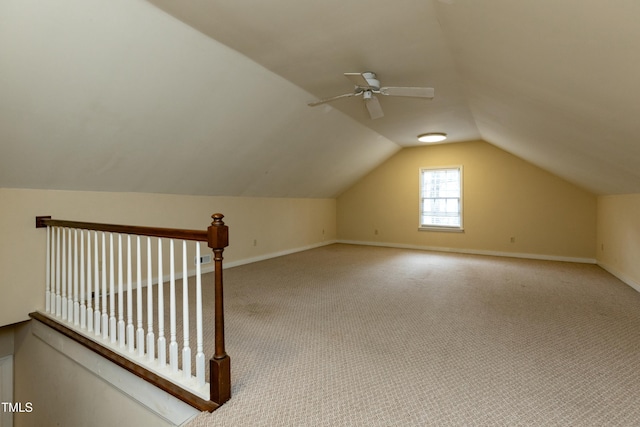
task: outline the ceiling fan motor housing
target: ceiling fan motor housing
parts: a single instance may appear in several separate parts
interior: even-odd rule
[[[369,86],[370,89],[375,90],[379,90],[380,88],[380,84],[379,80],[376,79],[376,74],[372,72],[366,72],[362,73],[362,75],[367,82]]]

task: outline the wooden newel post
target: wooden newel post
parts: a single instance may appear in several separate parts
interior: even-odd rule
[[[224,331],[223,286],[222,264],[224,248],[228,246],[228,228],[222,220],[224,216],[220,212],[212,215],[213,220],[212,224],[208,228],[208,246],[214,251],[215,275],[215,352],[213,357],[210,361],[210,388],[211,400],[219,405],[229,400],[231,396],[231,386],[230,357],[225,353]]]

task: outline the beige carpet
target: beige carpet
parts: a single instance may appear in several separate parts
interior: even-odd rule
[[[232,361],[233,398],[214,413],[203,413],[188,426],[533,426],[640,426],[640,294],[596,266],[589,265],[343,245],[330,246],[225,270],[227,349]]]

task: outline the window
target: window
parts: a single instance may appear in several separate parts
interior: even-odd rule
[[[462,166],[441,168],[421,168],[420,173],[420,229],[437,230],[462,231]]]

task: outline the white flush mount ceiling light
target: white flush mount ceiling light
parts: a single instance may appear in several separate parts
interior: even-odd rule
[[[442,133],[438,132],[436,133],[429,133],[418,135],[418,139],[420,142],[431,143],[439,142],[444,141],[447,137],[446,133]]]

